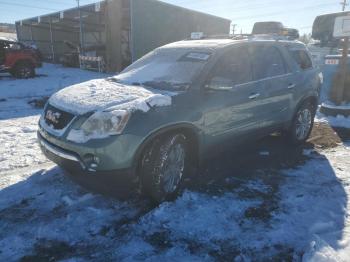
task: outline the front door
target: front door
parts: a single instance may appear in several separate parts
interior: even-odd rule
[[[262,103],[264,96],[264,87],[258,82],[254,82],[252,78],[252,69],[250,56],[247,47],[237,46],[229,50],[220,58],[210,74],[209,78],[206,85],[201,92],[203,119],[203,129],[205,134],[206,144],[210,147],[211,145],[216,146],[222,142],[239,137],[243,135],[247,135],[259,128],[260,116],[262,113]]]

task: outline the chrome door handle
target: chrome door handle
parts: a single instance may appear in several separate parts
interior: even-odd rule
[[[249,99],[255,99],[259,97],[261,95],[258,93],[256,93],[251,95],[250,94]]]
[[[288,87],[288,89],[292,89],[297,85],[293,84],[289,84]]]

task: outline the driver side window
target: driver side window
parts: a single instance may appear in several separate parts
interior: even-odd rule
[[[214,69],[211,79],[211,83],[215,84],[217,86],[223,86],[232,87],[235,85],[243,84],[252,81],[251,64],[249,55],[248,48],[244,47],[236,47],[228,51],[221,57],[218,62]]]

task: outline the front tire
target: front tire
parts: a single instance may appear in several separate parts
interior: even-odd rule
[[[140,173],[142,191],[153,199],[157,203],[174,198],[177,194],[182,185],[183,179],[187,171],[188,159],[187,141],[185,136],[182,134],[173,134],[163,138],[155,139],[151,145],[146,149],[142,157]]]
[[[11,72],[11,73],[14,77],[22,79],[26,79],[31,78],[35,76],[35,71],[34,67],[31,63],[27,62],[20,62],[20,63],[15,66],[15,67]]]
[[[300,106],[295,115],[291,126],[288,133],[288,138],[291,143],[295,145],[299,145],[305,143],[305,142],[309,137],[313,127],[315,114],[315,108],[312,104],[307,102]]]

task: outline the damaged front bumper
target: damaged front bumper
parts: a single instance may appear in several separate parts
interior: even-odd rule
[[[142,141],[141,137],[127,134],[92,140],[85,143],[75,143],[67,140],[63,137],[53,135],[48,132],[39,124],[38,137],[38,141],[43,152],[49,159],[61,166],[73,166],[85,172],[93,172],[97,173],[104,172],[111,172],[117,170],[133,169],[136,165],[136,153]]]
[[[78,155],[72,152],[69,152],[54,145],[45,140],[40,134],[38,131],[38,140],[42,151],[48,158],[54,162],[58,162],[58,158],[59,159],[63,160],[61,162],[65,161],[74,162],[80,165],[80,167],[84,170],[88,169],[82,160],[81,161]],[[94,170],[89,170],[92,171],[96,171]]]
[[[96,191],[99,193],[107,194],[112,196],[124,198],[129,196],[134,190],[138,184],[139,181],[134,169],[130,168],[104,171],[98,171],[87,168],[86,164],[80,158],[78,154],[65,150],[54,145],[47,141],[38,133],[39,144],[44,155],[63,169],[66,175],[79,184],[90,190]]]

